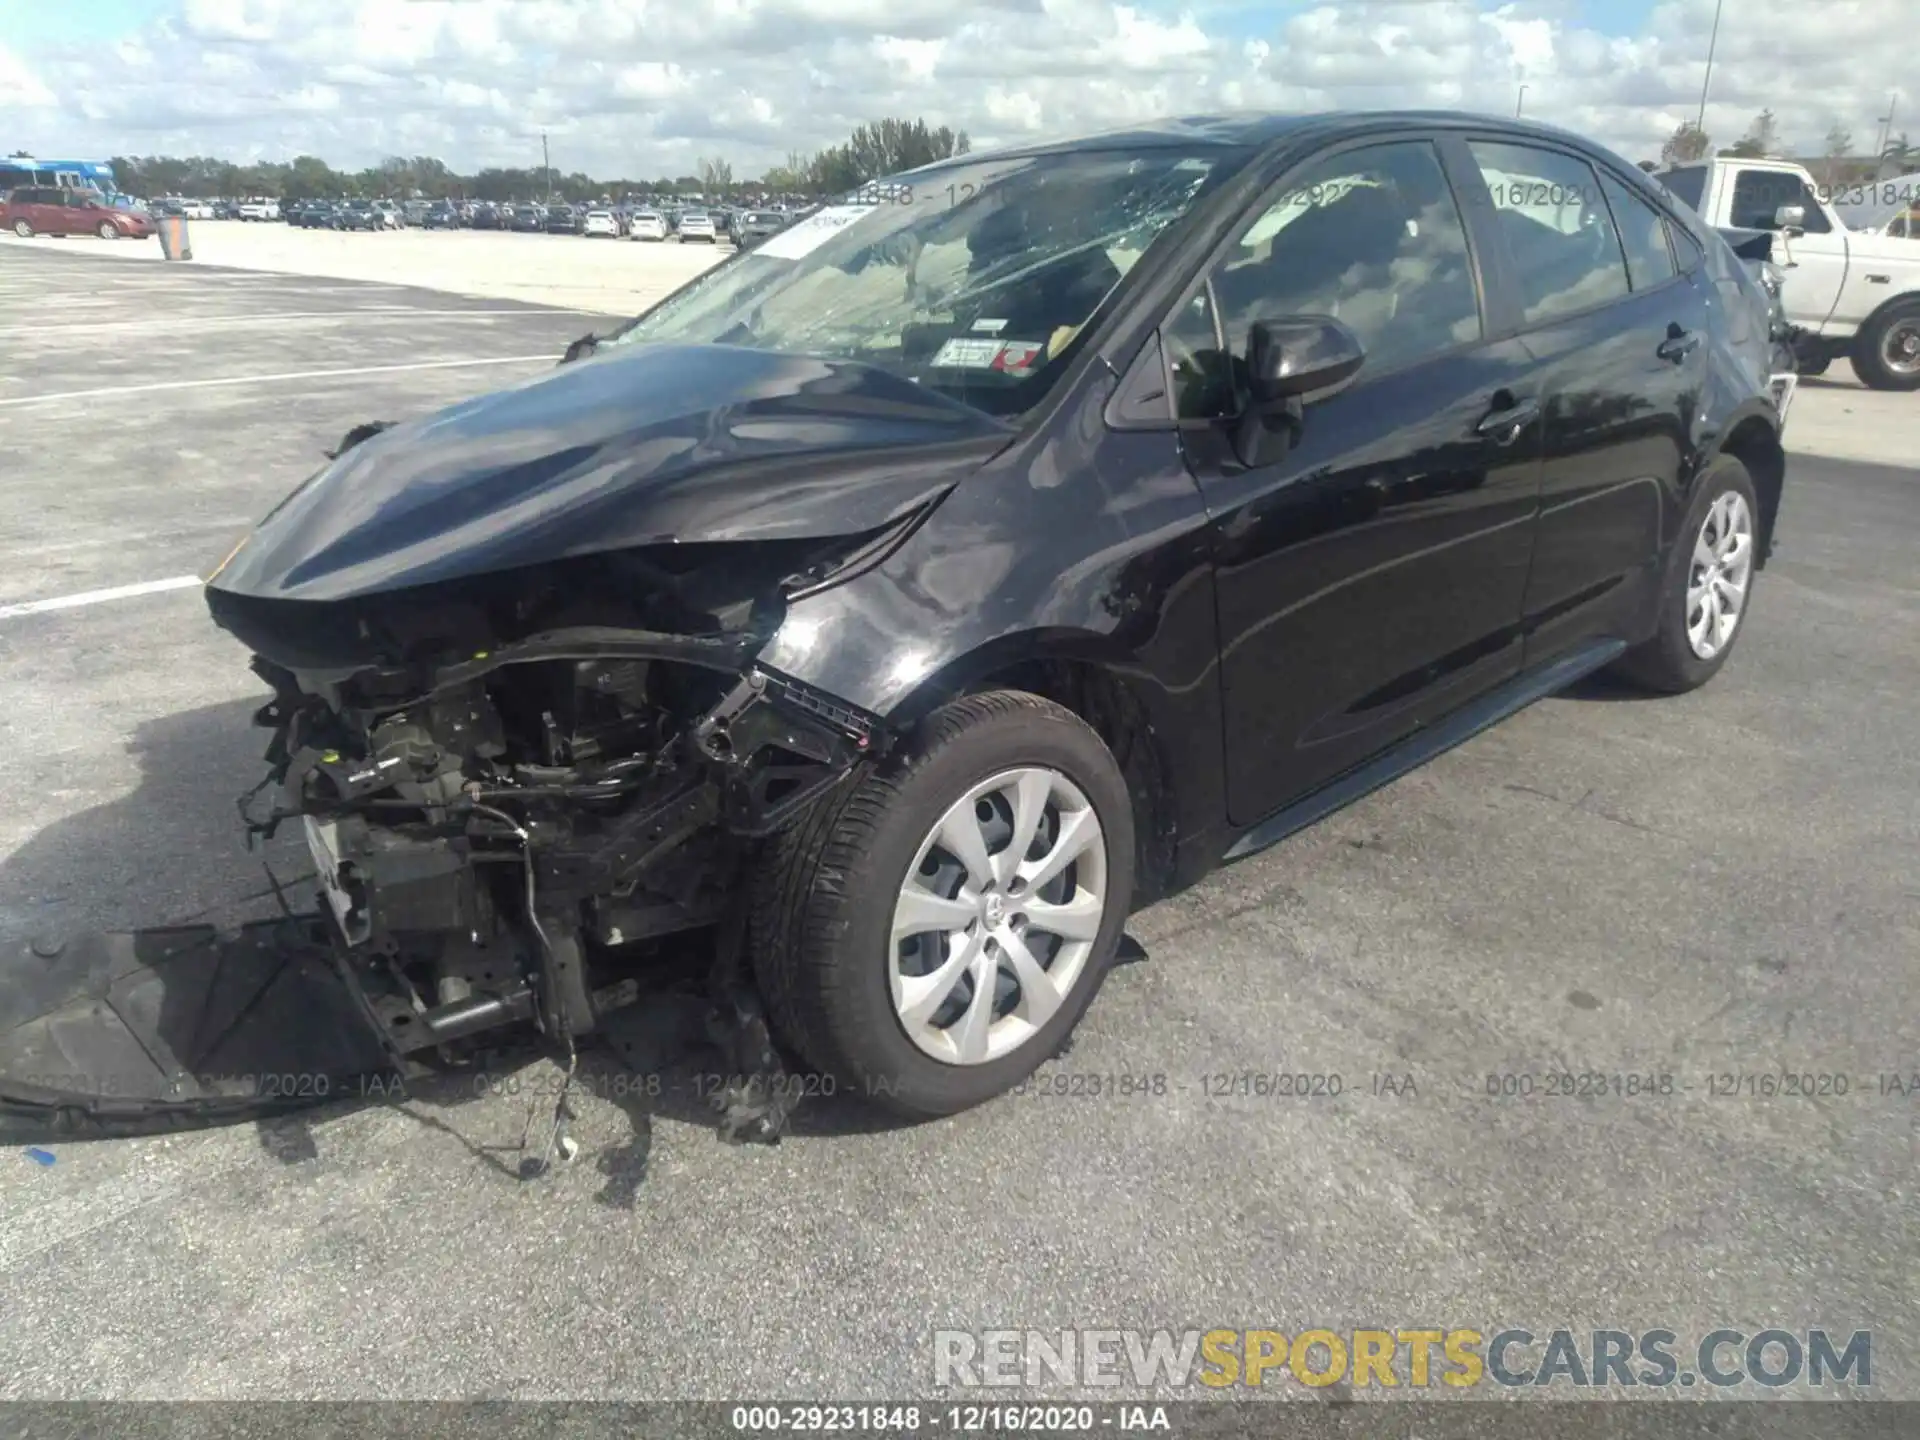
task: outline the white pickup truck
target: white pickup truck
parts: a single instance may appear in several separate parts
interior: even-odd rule
[[[1784,303],[1788,320],[1801,331],[1794,344],[1800,375],[1819,374],[1838,356],[1847,356],[1860,380],[1872,389],[1913,391],[1920,388],[1920,240],[1889,233],[1850,231],[1806,169],[1790,162],[1725,157],[1655,173],[1655,178],[1723,233],[1773,231],[1772,262],[1785,270]]]

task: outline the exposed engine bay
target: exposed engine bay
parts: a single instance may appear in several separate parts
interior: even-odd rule
[[[34,1005],[71,991],[67,1012],[24,1005],[9,1040],[21,1053],[47,1055],[45,1074],[86,1071],[88,1104],[70,1105],[77,1084],[9,1086],[0,1110],[64,1133],[103,1133],[208,1123],[323,1097],[351,1073],[417,1074],[489,1052],[503,1027],[539,1031],[573,1074],[579,1045],[611,1012],[655,995],[653,970],[671,938],[705,930],[707,1041],[718,1046],[734,1081],[710,1096],[726,1139],[775,1141],[792,1104],[770,1034],[743,968],[745,927],[738,880],[747,852],[867,758],[885,753],[890,739],[877,719],[754,665],[789,598],[882,559],[918,522],[909,514],[873,533],[834,540],[672,547],[657,555],[624,551],[425,588],[317,604],[207,591],[214,620],[254,651],[252,667],[274,694],[253,718],[266,732],[267,775],[238,802],[250,845],[296,824],[313,858],[321,910],[246,928],[235,938],[197,929],[90,938],[75,949],[46,951],[47,983]],[[302,1073],[324,1078],[318,1094],[268,1096],[219,1079],[262,1073],[254,1049],[277,1055],[266,1074],[290,1069],[288,1034],[305,1028]],[[105,1000],[115,1027],[86,1029],[72,1015]],[[554,1106],[552,1152],[567,1145],[565,1091]],[[189,1025],[177,1021],[183,992],[208,1008]],[[341,453],[387,428],[376,422],[348,432]],[[234,986],[253,1001],[215,1000]]]
[[[303,826],[335,941],[393,1054],[456,1051],[464,1040],[504,1025],[530,1021],[568,1053],[611,1010],[639,996],[652,943],[724,921],[738,908],[736,878],[744,852],[886,743],[875,720],[752,665],[769,632],[763,599],[716,605],[706,590],[720,574],[730,590],[795,558],[757,546],[756,565],[706,563],[675,575],[631,554],[601,561],[600,585],[581,586],[575,565],[563,590],[530,573],[508,587],[493,576],[482,599],[392,597],[286,629],[271,602],[215,600],[215,618],[257,647],[254,669],[275,693],[254,719],[270,731],[267,778],[241,802],[249,834],[266,838],[290,822]],[[743,1028],[759,1026],[750,993],[737,982],[738,938],[722,936],[712,978],[713,999]],[[732,1116],[773,1138],[777,1106]],[[580,621],[597,616],[675,624],[679,631]],[[780,577],[785,591],[819,580],[818,570]],[[581,596],[646,595],[631,606]],[[763,1075],[742,1080],[771,1098]],[[746,1048],[772,1053],[756,1033]]]

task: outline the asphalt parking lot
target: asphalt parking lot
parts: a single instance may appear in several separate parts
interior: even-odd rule
[[[1920,471],[1802,458],[1791,469],[1779,550],[1727,671],[1695,696],[1646,701],[1596,682],[1535,708],[1300,836],[1133,920],[1134,958],[1112,974],[1073,1047],[1037,1089],[941,1124],[895,1128],[844,1102],[808,1101],[778,1148],[726,1147],[695,1107],[583,1094],[579,1160],[535,1185],[512,1173],[531,1093],[557,1073],[543,1060],[514,1071],[520,1096],[442,1085],[408,1099],[204,1134],[58,1147],[53,1166],[0,1152],[0,1395],[8,1398],[881,1397],[928,1394],[936,1328],[1384,1326],[1874,1330],[1874,1391],[1920,1399],[1920,1234],[1914,1222],[1920,965]],[[259,773],[247,657],[209,624],[193,582],[355,422],[409,414],[536,373],[595,317],[396,286],[172,266],[102,265],[76,250],[0,248],[0,946],[40,932],[242,916],[262,908],[260,858],[244,853],[232,801]],[[1209,1096],[1203,1077],[1275,1073],[1339,1077],[1337,1097]],[[1674,1076],[1669,1095],[1547,1098],[1547,1072]],[[1750,1096],[1744,1076],[1846,1076],[1846,1096]],[[1539,1076],[1532,1100],[1489,1098],[1488,1076]]]

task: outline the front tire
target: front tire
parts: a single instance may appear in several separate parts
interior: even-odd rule
[[[1661,583],[1657,627],[1652,637],[1623,656],[1613,668],[1621,677],[1658,693],[1677,694],[1698,688],[1718,673],[1734,646],[1749,610],[1760,541],[1760,507],[1750,474],[1738,459],[1722,455],[1701,472]]]
[[[1912,391],[1920,389],[1920,300],[1907,300],[1891,306],[1869,320],[1857,335],[1851,359],[1856,375],[1871,389],[1893,391]]]
[[[753,966],[776,1029],[810,1066],[896,1114],[920,1119],[953,1114],[1004,1093],[1056,1053],[1088,1007],[1121,937],[1134,886],[1133,807],[1120,770],[1101,738],[1072,712],[1030,693],[1000,690],[954,701],[923,721],[908,759],[856,772],[769,844],[753,876]]]
[[[15,234],[21,238],[31,238],[35,232],[30,222],[23,218],[15,221],[12,227]]]
[[[116,226],[110,221],[103,221],[98,227],[96,233],[103,240],[113,240],[119,238],[119,232]]]

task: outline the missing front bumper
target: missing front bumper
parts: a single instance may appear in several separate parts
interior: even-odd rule
[[[63,944],[26,945],[0,959],[0,1133],[13,1140],[126,1135],[225,1124],[372,1092],[403,1069],[360,992],[340,970],[328,929],[316,916],[250,924],[226,935],[207,925],[83,935]]]

